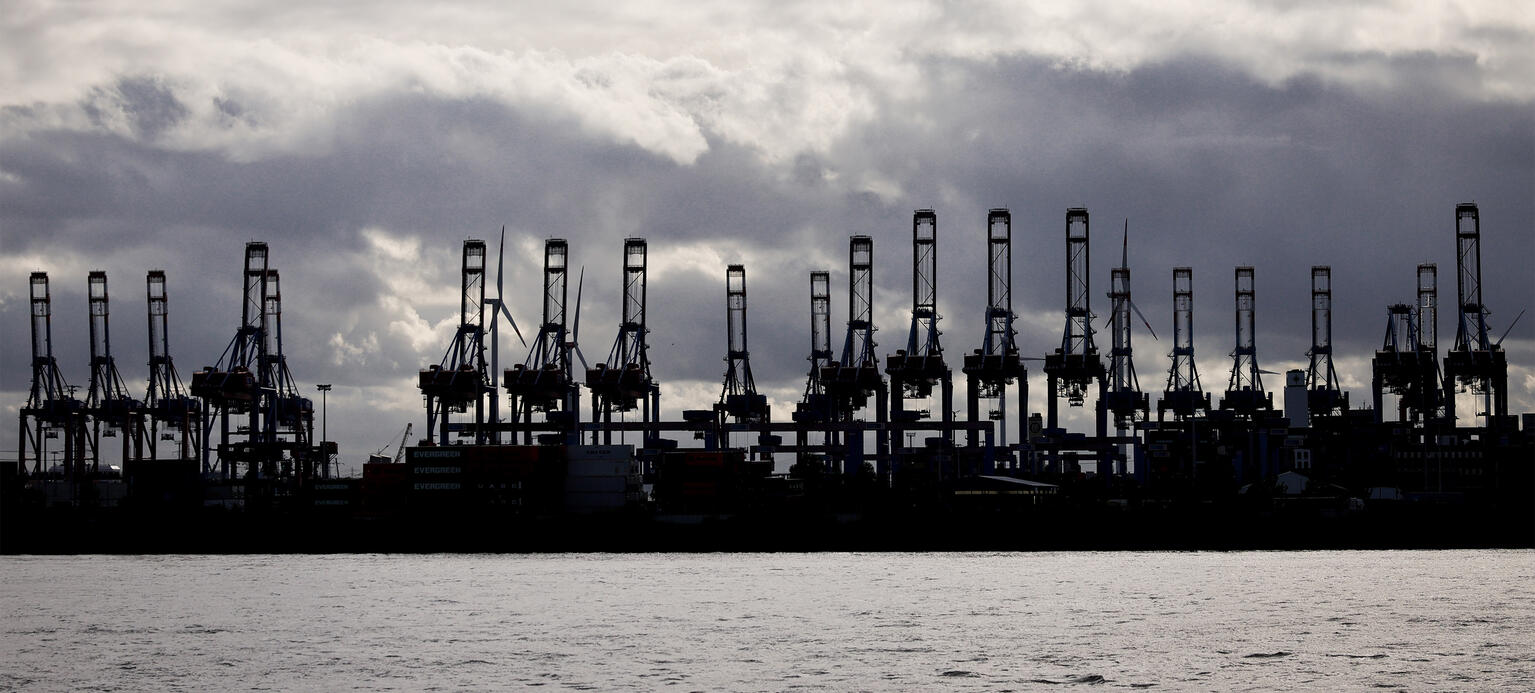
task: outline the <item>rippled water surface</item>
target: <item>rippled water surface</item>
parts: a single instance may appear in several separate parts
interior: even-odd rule
[[[1034,690],[1084,686],[1163,690],[1529,690],[1535,683],[1535,551],[1444,552],[563,555],[0,557],[0,690],[487,690],[541,686],[553,689],[786,690]]]

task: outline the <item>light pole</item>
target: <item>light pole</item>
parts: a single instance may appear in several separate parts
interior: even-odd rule
[[[331,473],[330,456],[329,452],[324,452],[328,438],[328,393],[332,388],[332,384],[317,384],[317,389],[322,393],[322,439],[319,447],[324,458],[321,471],[322,478],[329,478]]]
[[[322,442],[328,441],[328,406],[327,408],[328,393],[332,388],[332,384],[319,384],[315,387],[322,393]]]

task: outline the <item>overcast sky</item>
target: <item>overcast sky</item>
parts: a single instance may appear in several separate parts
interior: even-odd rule
[[[88,383],[86,272],[102,268],[110,277],[114,357],[136,396],[147,379],[143,279],[146,269],[165,269],[170,297],[172,353],[183,375],[216,362],[238,327],[243,243],[263,239],[282,278],[287,362],[302,385],[330,382],[329,431],[353,465],[425,417],[414,374],[441,359],[457,322],[458,258],[464,238],[494,239],[505,224],[507,303],[526,334],[538,321],[542,239],[569,238],[572,265],[586,268],[580,341],[588,360],[604,359],[618,328],[622,238],[649,239],[651,352],[668,419],[718,398],[724,364],[724,266],[746,264],[753,372],[784,420],[802,391],[808,351],[808,271],[832,270],[835,343],[846,317],[846,237],[874,236],[880,353],[901,347],[910,321],[911,210],[938,210],[940,325],[951,365],[979,344],[983,330],[986,209],[1010,207],[1014,225],[1014,298],[1024,352],[1038,356],[1060,344],[1065,301],[1065,209],[1085,205],[1093,216],[1092,308],[1106,320],[1108,269],[1118,262],[1121,225],[1129,219],[1134,296],[1162,339],[1135,334],[1141,387],[1160,393],[1170,360],[1172,267],[1194,267],[1198,369],[1218,401],[1231,369],[1233,266],[1256,266],[1258,362],[1273,372],[1303,366],[1309,341],[1309,267],[1332,265],[1337,369],[1357,404],[1369,402],[1369,359],[1385,332],[1387,304],[1412,301],[1417,263],[1438,262],[1443,305],[1455,300],[1454,204],[1475,200],[1482,216],[1484,291],[1496,335],[1535,300],[1535,14],[1523,2],[1073,2],[449,3],[60,3],[13,0],[0,18],[0,412],[15,418],[29,388],[27,274],[42,269],[52,278],[55,352],[70,384]],[[1535,411],[1535,316],[1507,335],[1512,411]],[[15,454],[16,425],[0,425],[0,457]],[[1043,409],[1043,379],[1031,362],[1031,410]],[[527,356],[515,339],[502,338],[502,367]],[[1454,315],[1440,316],[1440,345],[1454,341]]]

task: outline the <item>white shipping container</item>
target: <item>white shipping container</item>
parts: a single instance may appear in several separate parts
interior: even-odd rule
[[[568,461],[567,476],[572,477],[601,477],[624,476],[631,473],[632,464],[626,460],[604,460],[572,459]]]

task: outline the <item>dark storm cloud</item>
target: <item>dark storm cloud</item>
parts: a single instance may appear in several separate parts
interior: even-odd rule
[[[984,303],[983,284],[952,280],[979,271],[982,209],[1005,204],[1014,210],[1016,305],[1020,310],[1060,310],[1064,303],[1064,208],[1087,205],[1094,220],[1093,304],[1106,316],[1106,269],[1118,260],[1120,221],[1129,216],[1137,302],[1161,326],[1168,320],[1167,276],[1172,266],[1193,265],[1199,280],[1197,303],[1205,325],[1226,327],[1230,319],[1232,266],[1256,265],[1260,294],[1260,353],[1297,359],[1309,343],[1309,266],[1333,265],[1339,352],[1374,349],[1384,304],[1409,299],[1416,263],[1436,260],[1441,266],[1441,294],[1453,291],[1453,205],[1474,198],[1482,204],[1485,237],[1484,268],[1488,296],[1519,297],[1520,257],[1529,257],[1531,240],[1518,221],[1532,219],[1532,117],[1526,104],[1464,101],[1429,78],[1419,89],[1366,94],[1301,77],[1273,87],[1209,62],[1182,60],[1115,74],[1063,70],[1031,60],[1000,60],[988,65],[936,60],[925,67],[933,92],[920,103],[883,108],[884,118],[842,143],[843,152],[881,170],[904,171],[902,186],[914,206],[929,200],[952,200],[939,208],[940,227],[958,231],[946,241],[969,270],[950,264],[940,290],[963,307]],[[1024,336],[1039,351],[1058,340],[1058,335]],[[900,264],[887,264],[886,279],[906,276]]]
[[[131,76],[120,78],[111,88],[94,88],[81,107],[93,124],[99,127],[108,125],[117,117],[125,117],[134,134],[143,139],[154,140],[164,131],[179,124],[189,115],[189,111],[162,80],[151,76]]]
[[[456,318],[457,244],[468,235],[490,239],[503,222],[517,236],[570,238],[574,261],[588,266],[583,349],[593,361],[604,358],[617,321],[618,250],[623,236],[650,236],[654,254],[693,240],[727,239],[737,262],[751,257],[753,246],[781,243],[784,230],[804,224],[830,193],[795,182],[776,182],[748,151],[719,142],[692,168],[635,148],[595,140],[542,113],[517,111],[493,102],[397,97],[369,100],[339,114],[339,135],[321,154],[287,154],[245,163],[207,152],[169,151],[116,134],[45,131],[0,145],[0,166],[14,177],[4,184],[5,246],[10,252],[107,267],[113,281],[118,364],[131,383],[142,381],[142,299],[136,283],[149,266],[169,269],[173,349],[184,374],[217,360],[239,323],[241,247],[246,240],[267,240],[284,283],[284,333],[290,366],[302,382],[333,382],[364,387],[407,383],[416,369],[439,359],[446,342],[418,350],[384,333],[385,324],[399,317],[377,301],[399,279],[369,265],[362,230],[375,226],[421,242],[414,269],[425,270],[451,300],[416,306],[428,324]],[[716,276],[691,270],[653,280],[651,315],[658,343],[658,372],[674,378],[716,379],[723,365],[722,266]],[[84,382],[84,319],[80,277],[54,272],[55,343],[67,377]],[[518,257],[514,248],[508,259],[508,301],[529,338],[537,322],[537,257]],[[3,390],[26,389],[26,334],[7,331]],[[367,347],[367,367],[333,361],[336,333]],[[759,330],[759,362],[773,364],[779,331]],[[9,324],[26,323],[24,296],[0,309]],[[777,321],[775,301],[754,301],[753,320]],[[502,365],[523,360],[524,350],[508,346]],[[762,296],[770,295],[771,277],[753,277]],[[798,344],[789,362],[799,369]]]
[[[491,99],[390,92],[356,100],[336,110],[313,145],[244,159],[209,149],[165,146],[195,98],[208,98],[230,123],[263,121],[260,101],[244,95],[191,96],[159,78],[126,78],[93,92],[86,112],[126,114],[132,126],[115,134],[53,127],[0,140],[0,244],[8,257],[0,316],[0,391],[24,391],[28,374],[23,258],[78,271],[55,277],[56,342],[71,379],[84,383],[84,270],[103,267],[112,275],[119,367],[143,371],[141,274],[163,266],[171,279],[173,349],[184,374],[215,361],[238,325],[240,251],[247,240],[267,240],[284,281],[284,336],[296,378],[364,390],[348,404],[332,392],[332,426],[351,453],[401,427],[395,416],[420,416],[411,383],[415,370],[440,358],[457,314],[458,246],[470,235],[493,242],[502,224],[508,227],[507,300],[526,337],[537,327],[541,239],[569,238],[573,265],[585,268],[581,344],[589,362],[604,359],[618,322],[620,240],[641,235],[651,243],[650,327],[655,374],[662,383],[718,382],[724,367],[724,264],[747,264],[752,363],[760,387],[798,388],[807,365],[809,269],[833,270],[833,345],[839,352],[846,313],[846,243],[850,233],[874,236],[881,353],[903,346],[911,299],[910,214],[930,205],[939,211],[941,324],[951,366],[980,342],[985,295],[985,210],[1006,205],[1014,214],[1014,307],[1046,325],[1019,334],[1025,351],[1038,356],[1058,344],[1064,293],[1064,211],[1085,204],[1093,215],[1092,304],[1106,318],[1107,269],[1119,260],[1120,224],[1128,216],[1136,301],[1163,336],[1157,344],[1136,333],[1142,387],[1159,390],[1170,340],[1169,274],[1172,266],[1195,266],[1200,364],[1207,390],[1224,390],[1231,336],[1231,273],[1237,263],[1257,266],[1259,351],[1263,363],[1301,360],[1309,343],[1309,266],[1333,267],[1337,353],[1363,357],[1378,345],[1386,304],[1410,299],[1417,262],[1439,262],[1442,303],[1454,292],[1452,205],[1473,198],[1482,205],[1487,300],[1505,321],[1531,296],[1523,270],[1535,244],[1535,119],[1527,102],[1466,97],[1457,84],[1473,66],[1462,56],[1406,55],[1338,57],[1387,76],[1376,89],[1356,89],[1306,74],[1273,84],[1212,60],[1173,59],[1118,73],[1073,69],[1042,58],[922,58],[917,91],[873,91],[873,114],[825,147],[773,163],[757,149],[703,127],[708,148],[690,163],[573,123],[563,110]],[[527,353],[503,334],[503,368]],[[1523,322],[1510,339],[1531,339],[1535,322]],[[678,259],[699,248],[705,261]]]

